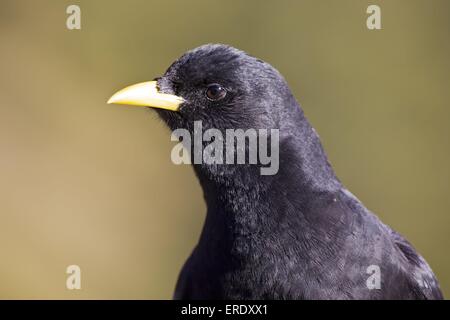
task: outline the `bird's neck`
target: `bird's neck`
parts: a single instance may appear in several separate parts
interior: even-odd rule
[[[322,148],[319,138],[305,118],[298,120],[295,130],[291,128],[280,128],[279,169],[278,174],[265,176],[260,174],[260,168],[242,165],[233,167],[233,174],[228,175],[212,176],[200,168],[195,169],[202,186],[208,209],[207,216],[201,238],[201,242],[207,243],[210,247],[219,247],[223,250],[236,250],[227,247],[244,239],[243,243],[258,236],[262,237],[271,236],[278,232],[286,232],[279,229],[280,222],[289,220],[296,221],[295,226],[301,228],[309,228],[307,224],[300,223],[304,216],[311,213],[310,209],[318,204],[312,202],[332,199],[340,186]],[[240,246],[241,251],[246,249]]]

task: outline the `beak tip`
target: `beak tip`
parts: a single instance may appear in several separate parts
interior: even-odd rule
[[[107,104],[113,104],[117,102],[118,102],[119,98],[118,100],[117,94],[118,93],[114,94],[108,99]]]

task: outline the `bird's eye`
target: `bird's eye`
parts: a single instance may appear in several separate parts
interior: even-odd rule
[[[223,99],[226,96],[227,92],[225,88],[218,84],[209,84],[206,90],[206,95],[209,100],[216,101]]]

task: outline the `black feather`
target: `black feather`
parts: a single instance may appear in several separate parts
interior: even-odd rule
[[[427,263],[406,240],[386,226],[343,187],[331,168],[318,136],[307,120],[282,76],[270,65],[243,52],[225,45],[205,45],[189,52],[173,63],[164,76],[157,80],[161,91],[182,96],[187,102],[182,105],[179,113],[157,110],[171,129],[184,128],[192,131],[194,120],[202,120],[204,129],[215,128],[222,130],[230,128],[275,128],[280,130],[280,165],[278,173],[272,176],[260,176],[259,165],[215,165],[195,164],[194,168],[203,189],[208,211],[199,242],[181,272],[175,294],[177,299],[443,299],[438,283]],[[228,95],[222,102],[211,102],[204,98],[205,86],[210,83],[219,83],[228,89]],[[380,266],[381,275],[381,289],[369,289],[365,281],[370,277],[366,269],[372,265]]]

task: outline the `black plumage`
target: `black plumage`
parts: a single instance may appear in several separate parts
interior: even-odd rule
[[[442,295],[437,281],[427,263],[403,237],[384,224],[341,184],[330,165],[315,130],[310,125],[284,79],[272,66],[237,49],[223,45],[206,45],[188,52],[172,64],[163,77],[158,79],[159,91],[183,97],[185,101],[178,112],[156,110],[171,129],[186,128],[192,132],[194,120],[202,120],[204,129],[215,128],[222,130],[229,128],[278,128],[280,132],[280,166],[277,175],[260,175],[259,165],[218,165],[196,164],[194,169],[203,189],[207,208],[206,220],[198,244],[181,271],[175,293],[175,299],[441,299]],[[219,83],[227,89],[226,98],[213,102],[205,96],[205,88],[212,83]],[[373,265],[380,266],[381,289],[368,289],[366,281],[370,276],[366,269]]]

